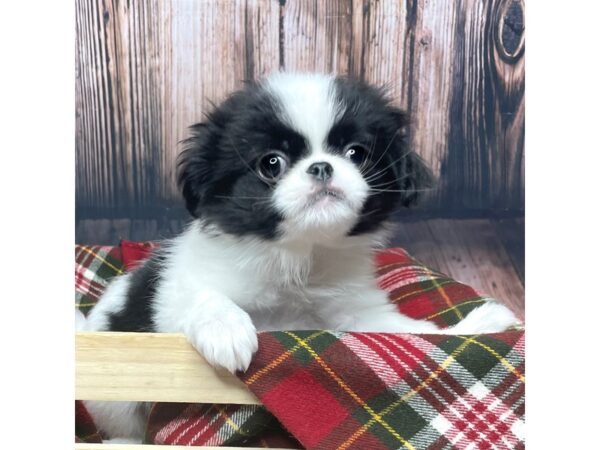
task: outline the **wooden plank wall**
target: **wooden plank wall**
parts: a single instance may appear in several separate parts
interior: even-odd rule
[[[410,111],[413,118],[412,143],[439,177],[438,187],[420,208],[442,213],[462,211],[522,211],[524,206],[523,163],[524,123],[524,75],[523,0],[466,0],[444,1],[408,0],[144,0],[76,0],[76,202],[78,219],[175,219],[183,214],[174,180],[175,158],[180,149],[178,142],[186,137],[186,128],[246,79],[255,79],[276,70],[326,71],[352,75],[387,87],[397,104]]]

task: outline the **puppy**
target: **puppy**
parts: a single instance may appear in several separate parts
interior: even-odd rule
[[[420,158],[407,147],[407,115],[391,105],[381,90],[358,81],[326,75],[277,73],[230,96],[201,123],[194,125],[178,163],[178,180],[187,208],[195,219],[183,234],[164,244],[142,267],[113,281],[88,318],[84,329],[101,331],[182,332],[210,364],[233,371],[246,370],[257,347],[257,330],[326,329],[354,331],[432,333],[440,332],[432,322],[415,320],[401,314],[376,285],[373,263],[373,250],[385,243],[391,212],[398,206],[410,206],[429,185],[429,173]],[[141,439],[147,407],[137,403],[86,402],[100,429],[110,437]],[[446,333],[499,332],[518,322],[512,312],[498,304],[487,304],[474,311]]]

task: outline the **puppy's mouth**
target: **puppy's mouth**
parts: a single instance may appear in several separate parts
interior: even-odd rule
[[[308,199],[308,206],[312,206],[324,202],[341,201],[345,200],[345,194],[340,190],[335,188],[329,187],[324,187],[311,194]]]

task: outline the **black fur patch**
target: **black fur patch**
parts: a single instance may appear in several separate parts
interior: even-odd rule
[[[258,160],[270,151],[277,150],[286,154],[292,164],[308,151],[304,138],[279,120],[277,112],[280,106],[270,94],[255,84],[249,84],[245,89],[232,95],[208,116],[207,120],[191,127],[192,135],[185,143],[185,148],[179,157],[178,168],[178,180],[189,211],[194,217],[201,217],[205,222],[218,224],[223,231],[236,235],[255,235],[269,239],[276,237],[277,229],[282,217],[270,204],[272,187],[259,178],[256,171]]]
[[[429,172],[419,157],[408,149],[408,129],[409,121],[406,113],[390,105],[383,91],[360,81],[347,78],[337,78],[336,89],[339,99],[345,106],[345,112],[329,133],[328,142],[333,149],[341,151],[346,144],[353,142],[363,143],[371,152],[368,162],[362,170],[364,176],[372,190],[362,210],[362,217],[351,231],[352,236],[376,230],[390,215],[398,205],[408,207],[415,203],[421,191],[431,185]]]
[[[119,313],[109,315],[109,331],[135,332],[156,332],[153,320],[153,300],[156,290],[156,284],[161,271],[160,267],[164,257],[156,253],[140,267],[133,271],[130,277],[129,286],[126,295],[126,302],[124,307]]]
[[[268,239],[276,238],[282,215],[271,205],[272,186],[259,178],[255,168],[259,159],[270,151],[276,150],[286,154],[291,165],[307,154],[307,145],[303,137],[280,120],[282,105],[259,84],[249,83],[244,89],[235,93],[208,115],[205,121],[191,127],[192,135],[186,142],[178,162],[178,181],[190,213],[208,224],[216,224],[223,231],[237,236],[252,235]],[[347,143],[358,142],[372,149],[370,164],[364,167],[363,172],[372,190],[364,206],[360,220],[352,230],[351,235],[375,231],[398,205],[409,206],[415,202],[421,189],[428,186],[429,174],[421,160],[408,149],[408,119],[405,113],[390,105],[383,91],[360,81],[339,77],[335,81],[339,104],[344,105],[345,111],[330,131],[327,140],[329,151],[341,152]]]

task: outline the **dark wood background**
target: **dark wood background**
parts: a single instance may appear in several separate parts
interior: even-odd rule
[[[178,231],[185,214],[175,183],[175,159],[188,126],[200,120],[212,102],[218,102],[248,79],[255,79],[278,69],[346,73],[387,87],[397,104],[412,112],[412,144],[438,175],[438,187],[420,207],[421,213],[442,217],[452,216],[521,215],[524,207],[524,64],[523,1],[514,0],[327,0],[224,0],[220,1],[164,0],[131,1],[121,0],[76,0],[76,195],[77,241],[86,243],[126,236],[133,228],[145,229],[144,238]]]

